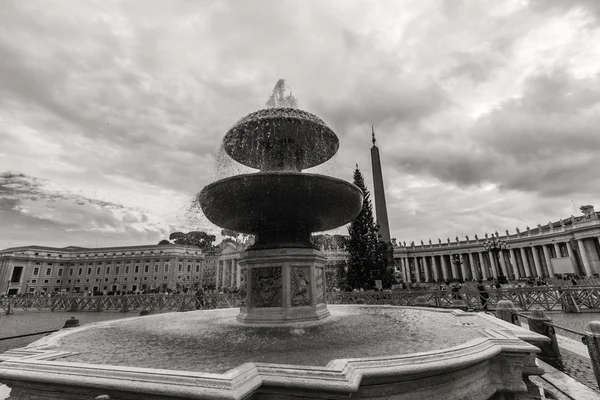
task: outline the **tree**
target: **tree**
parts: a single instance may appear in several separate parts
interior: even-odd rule
[[[363,191],[364,199],[362,208],[359,214],[349,227],[348,254],[348,270],[346,279],[348,284],[353,288],[359,288],[368,289],[374,286],[375,280],[382,280],[385,287],[390,286],[392,277],[390,273],[386,271],[387,267],[384,252],[386,244],[379,241],[378,229],[374,221],[370,194],[365,185],[363,176],[357,166],[354,172],[354,183]]]
[[[168,240],[164,239],[162,240],[157,244],[160,245],[169,245],[172,243]]]
[[[212,244],[216,239],[216,235],[210,235],[202,231],[192,231],[187,233],[178,232],[174,232],[170,234],[169,239],[174,243],[180,245],[184,245],[197,247],[205,251],[209,251],[213,248]]]

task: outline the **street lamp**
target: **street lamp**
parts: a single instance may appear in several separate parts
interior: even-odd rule
[[[452,259],[452,263],[455,265],[457,278],[458,279],[459,274],[459,270],[461,270],[461,266],[463,263],[464,262],[462,258],[457,254],[455,255],[454,255]],[[463,281],[464,281],[466,277],[463,276]]]
[[[492,235],[491,239],[487,239],[484,243],[484,248],[489,254],[493,254],[494,263],[494,267],[496,270],[496,274],[498,277],[503,276],[502,272],[498,265],[499,265],[499,255],[501,250],[507,249],[506,241],[499,239],[493,235]]]

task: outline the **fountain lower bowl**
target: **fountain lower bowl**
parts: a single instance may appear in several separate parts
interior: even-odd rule
[[[205,216],[217,226],[243,233],[256,235],[258,247],[310,247],[309,237],[311,232],[330,230],[353,221],[361,210],[363,197],[362,191],[355,185],[341,179],[315,174],[288,172],[260,172],[230,177],[208,185],[199,193],[199,201]]]
[[[91,398],[95,395],[106,394],[124,399],[225,398],[253,399],[258,398],[298,399],[331,398],[456,399],[488,400],[513,396],[528,391],[522,377],[537,373],[534,354],[540,350],[523,340],[534,340],[541,336],[488,316],[457,311],[378,306],[330,306],[331,316],[323,322],[282,327],[256,327],[235,323],[236,309],[164,314],[101,324],[56,333],[12,354],[0,356],[0,381],[17,390],[47,390],[47,399]],[[65,392],[80,397],[66,397]]]

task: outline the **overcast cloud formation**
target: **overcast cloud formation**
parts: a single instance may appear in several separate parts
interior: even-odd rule
[[[227,129],[243,115],[263,107],[277,79],[285,77],[301,107],[322,117],[340,137],[340,150],[336,158],[315,171],[350,180],[357,162],[371,190],[370,129],[374,124],[383,164],[392,236],[407,242],[511,230],[580,213],[573,207],[591,203],[600,208],[600,176],[596,173],[600,150],[600,30],[600,6],[593,0],[558,2],[541,0],[521,1],[294,1],[34,1],[0,0],[0,248],[27,244],[96,246],[156,243],[174,230],[198,229],[216,233],[221,230],[190,210],[191,197],[212,180],[244,170],[227,161],[216,151]]]

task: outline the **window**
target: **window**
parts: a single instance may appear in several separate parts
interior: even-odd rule
[[[52,263],[48,263],[49,267],[50,266],[54,265]]]
[[[30,283],[32,284],[36,284],[37,283],[37,279],[32,279]]]
[[[56,284],[60,284],[61,282],[61,280],[56,280]]]
[[[164,281],[168,280],[168,276],[163,276],[163,280],[166,280]]]
[[[137,264],[135,267],[135,272],[134,270],[135,273],[139,273],[139,267]]]
[[[125,269],[125,274],[129,274],[129,266],[126,266]]]
[[[188,273],[191,272],[191,265],[188,265],[187,267],[187,271]]]
[[[49,282],[50,281],[46,279],[45,281],[44,279],[44,284],[48,284]]]
[[[63,272],[63,268],[59,268],[58,271],[57,276],[62,276]]]
[[[156,277],[155,275],[153,278],[154,281],[157,281],[158,279],[157,275]]]
[[[78,270],[78,276],[81,276],[83,271],[82,267],[81,269],[80,267]]]
[[[158,273],[159,271],[159,266],[157,265],[155,265],[154,269],[154,273]]]
[[[99,266],[96,271],[96,275],[100,275],[101,273],[101,269]]]
[[[35,256],[38,256],[40,254],[38,253],[34,253]]]
[[[17,283],[21,281],[21,276],[23,272],[23,267],[17,266],[16,265],[13,269],[13,271],[10,282],[15,283]]]
[[[198,264],[196,267],[196,272],[199,272],[200,271],[200,267]]]
[[[51,268],[46,268],[45,275],[47,276],[51,275]]]
[[[85,280],[86,283],[89,283],[90,281],[89,277],[88,279]]]
[[[69,272],[69,276],[72,276],[74,271],[73,268],[70,268]]]
[[[87,275],[91,275],[92,274],[92,270],[93,269],[89,268],[87,270]]]
[[[149,267],[147,264],[144,269],[144,273],[148,273],[149,271]]]
[[[36,267],[33,270],[33,274],[31,275],[35,276],[38,276],[39,274],[39,269],[40,268]]]
[[[148,279],[148,277],[146,276],[142,278],[144,279],[142,280],[147,281]]]
[[[126,277],[125,276],[124,281],[127,281],[129,279]]]
[[[134,277],[134,281],[137,281],[138,279],[138,277]]]
[[[179,272],[182,272],[183,268],[182,264],[179,264]]]
[[[60,263],[59,266],[64,266],[64,264],[62,263]]]
[[[117,274],[118,275],[120,271],[120,267],[116,267],[115,270],[115,274]]]
[[[164,272],[167,273],[169,272],[169,267],[170,266],[166,265],[164,267]]]
[[[110,267],[106,267],[106,275],[110,274]]]

